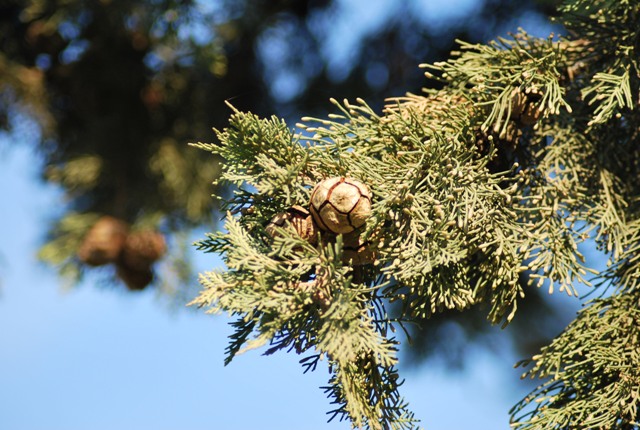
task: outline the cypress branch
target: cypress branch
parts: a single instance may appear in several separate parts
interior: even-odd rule
[[[525,364],[534,364],[526,375],[548,379],[512,410],[513,428],[637,428],[639,417],[638,367],[640,359],[638,300],[640,216],[638,90],[640,86],[638,52],[640,9],[633,1],[575,0],[564,5],[561,20],[575,35],[573,39],[537,39],[523,32],[482,46],[463,43],[448,61],[426,66],[426,76],[439,82],[443,88],[389,99],[379,114],[362,100],[333,102],[338,112],[325,118],[303,118],[297,133],[277,118],[264,119],[234,110],[228,128],[216,132],[220,143],[195,145],[225,159],[221,180],[237,187],[227,202],[226,231],[211,234],[197,245],[202,251],[222,253],[227,270],[201,274],[202,291],[192,304],[240,316],[228,350],[228,361],[240,351],[269,344],[266,355],[284,349],[304,356],[300,361],[306,371],[315,369],[321,357],[327,357],[331,376],[325,391],[335,406],[330,418],[349,419],[354,427],[412,429],[417,423],[400,394],[396,352],[402,340],[392,337],[398,327],[449,310],[482,306],[490,323],[508,325],[517,314],[518,305],[535,285],[577,296],[576,283],[588,284],[600,295],[614,285],[614,295],[593,301],[557,339]],[[323,228],[317,217],[334,217],[332,223],[347,222],[361,199],[367,200],[366,224],[352,232],[338,235]],[[609,268],[601,274],[587,266],[578,245],[592,239],[610,258]],[[316,185],[327,178],[336,178],[312,214],[304,217]],[[313,236],[303,236],[300,224],[317,223]],[[352,209],[342,210],[351,201],[349,192],[356,193]],[[368,187],[365,194],[355,183]]]

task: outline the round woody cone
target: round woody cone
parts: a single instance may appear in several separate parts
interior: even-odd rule
[[[122,220],[109,216],[102,216],[89,230],[85,236],[77,252],[78,258],[87,265],[94,266],[101,266],[116,261],[122,250],[127,237],[128,229],[128,225]]]
[[[152,281],[154,277],[153,273],[150,267],[146,267],[141,270],[129,267],[121,261],[116,264],[116,274],[125,284],[128,289],[132,291],[139,291],[145,289]]]
[[[143,272],[149,268],[166,253],[166,242],[164,237],[161,233],[151,230],[146,231],[140,231],[129,234],[125,242],[122,250],[122,254],[120,259],[124,266],[131,269]]]
[[[335,234],[350,233],[363,226],[371,213],[372,197],[370,190],[365,184],[352,178],[342,177],[332,177],[324,180],[317,184],[312,192],[310,202],[310,212],[317,224],[322,230]]]
[[[343,263],[355,266],[371,264],[375,261],[376,257],[375,253],[372,248],[371,244],[363,239],[360,235],[355,232],[353,233],[343,235],[343,252],[342,259]]]
[[[266,232],[273,237],[277,236],[277,229],[285,226],[287,223],[291,225],[300,237],[312,244],[316,244],[318,230],[310,213],[306,209],[301,206],[295,205],[290,208],[285,212],[280,213],[273,217],[266,228]]]

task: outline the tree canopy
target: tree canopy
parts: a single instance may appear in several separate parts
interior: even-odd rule
[[[524,376],[543,378],[541,385],[512,409],[511,427],[532,429],[637,428],[640,415],[640,321],[638,288],[638,148],[640,76],[640,7],[635,1],[575,0],[564,3],[559,19],[569,36],[536,38],[523,31],[487,44],[462,42],[447,60],[424,65],[427,77],[438,84],[419,93],[389,99],[380,113],[361,99],[334,101],[335,112],[325,117],[304,117],[295,130],[283,120],[234,109],[228,127],[216,131],[219,143],[195,145],[224,159],[220,179],[234,191],[222,201],[227,214],[223,230],[209,235],[198,244],[203,251],[222,253],[226,268],[201,274],[202,291],[192,304],[237,317],[228,350],[228,361],[244,350],[267,346],[266,355],[282,350],[299,354],[304,370],[313,370],[321,359],[328,360],[331,377],[324,388],[333,405],[330,415],[365,429],[414,428],[417,421],[402,397],[397,352],[407,325],[449,311],[480,310],[491,324],[510,325],[536,288],[575,296],[577,282],[591,286],[596,297],[557,338],[522,365],[530,365]],[[587,265],[578,245],[592,239],[608,258],[608,269],[600,272]],[[315,223],[316,235],[308,235],[309,223]]]

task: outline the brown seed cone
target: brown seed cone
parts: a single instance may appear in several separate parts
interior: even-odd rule
[[[324,180],[317,184],[311,194],[310,212],[320,229],[336,234],[350,233],[364,225],[371,213],[372,203],[372,196],[368,186],[354,179],[342,177],[332,177]]]
[[[352,233],[343,235],[343,250],[342,261],[346,264],[350,264],[356,266],[361,265],[372,264],[376,258],[375,252],[369,242],[364,240],[359,234]]]
[[[142,272],[149,269],[152,265],[166,253],[166,244],[164,236],[156,231],[148,230],[144,231],[132,232],[127,238],[123,248],[120,260],[126,267]]]
[[[315,245],[317,242],[317,237],[318,229],[310,213],[304,208],[302,206],[294,205],[285,212],[277,214],[272,219],[266,228],[267,233],[274,238],[277,234],[277,228],[282,227],[287,223],[291,225],[301,238]]]
[[[539,108],[539,103],[543,96],[539,89],[532,87],[527,89],[523,92],[520,88],[514,88],[511,94],[511,118],[515,119],[521,124],[527,126],[535,124],[542,117],[542,112]]]
[[[520,89],[516,87],[513,90],[511,94],[511,118],[518,118],[524,111],[526,107],[527,103],[527,99]]]
[[[315,279],[303,282],[299,282],[294,286],[299,290],[310,294],[310,297],[313,303],[314,303],[324,310],[328,309],[331,303],[332,296],[330,288],[328,284],[328,273],[324,270],[320,268],[317,268],[315,274]]]
[[[91,227],[85,236],[77,252],[79,259],[86,264],[92,266],[101,266],[115,261],[118,257],[125,243],[128,231],[128,225],[122,220],[106,215],[98,219],[96,223]]]
[[[141,270],[128,267],[124,262],[120,261],[116,265],[116,274],[125,284],[128,289],[132,291],[139,291],[145,289],[152,281],[154,277],[153,273],[150,267],[147,267]]]
[[[536,123],[540,119],[542,115],[542,111],[538,109],[537,103],[529,102],[522,113],[519,118],[519,122],[525,125],[532,125]]]
[[[502,131],[498,138],[505,143],[510,143],[508,144],[515,145],[518,141],[518,140],[522,135],[522,130],[518,126],[515,121],[510,120],[507,124],[506,128]]]

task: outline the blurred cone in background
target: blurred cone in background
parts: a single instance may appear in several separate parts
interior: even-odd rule
[[[128,289],[132,291],[139,291],[145,289],[152,281],[154,277],[153,272],[149,266],[143,270],[132,269],[119,261],[116,265],[116,274],[125,284]]]
[[[123,247],[120,262],[126,266],[134,270],[143,271],[147,269],[163,256],[167,250],[165,238],[161,233],[151,230],[143,231],[133,232],[127,236],[126,240]]]
[[[127,237],[116,265],[116,272],[118,276],[126,285],[129,290],[143,290],[153,279],[152,265],[162,257],[166,252],[167,248],[164,236],[159,232],[150,230],[132,232]]]
[[[89,230],[85,236],[78,250],[78,256],[81,261],[91,266],[99,266],[114,262],[120,254],[125,244],[127,238],[128,226],[125,222],[111,216],[105,215],[100,218]]]

